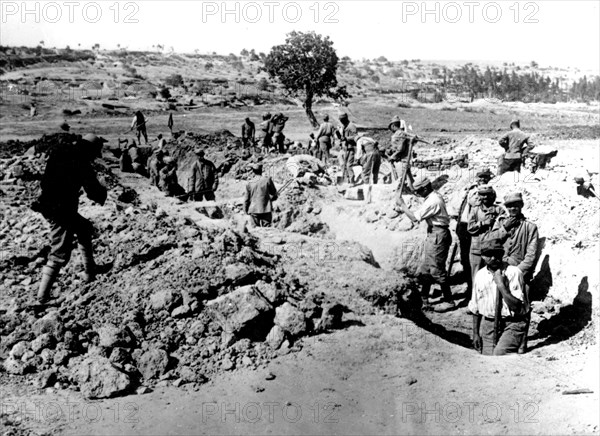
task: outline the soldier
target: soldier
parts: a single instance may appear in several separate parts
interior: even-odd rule
[[[245,118],[245,121],[241,128],[242,140],[244,148],[249,148],[253,147],[255,140],[255,134],[256,130],[255,125],[249,118]]]
[[[186,191],[178,184],[177,169],[177,163],[175,159],[169,156],[165,156],[163,159],[163,165],[160,171],[160,175],[159,188],[164,192],[166,196],[177,197],[183,197]]]
[[[508,212],[508,216],[502,216],[497,219],[493,229],[488,238],[498,239],[504,243],[504,256],[503,261],[510,265],[518,267],[523,274],[524,284],[524,303],[528,306],[530,302],[529,295],[530,284],[533,277],[534,271],[538,258],[538,250],[539,240],[538,229],[536,225],[525,218],[521,211],[524,205],[521,192],[506,195],[504,204]],[[525,353],[527,346],[527,330],[519,349],[520,354]],[[527,314],[527,329],[529,325],[530,314]]]
[[[78,201],[81,187],[85,190],[86,194],[92,201],[104,205],[107,195],[106,188],[99,183],[92,167],[92,161],[101,155],[102,144],[107,141],[89,133],[74,144],[54,148],[50,153],[41,183],[41,195],[31,208],[43,215],[50,225],[51,249],[46,265],[42,268],[42,277],[38,292],[37,300],[40,305],[56,304],[56,299],[51,299],[51,288],[57,277],[61,267],[67,264],[70,258],[74,236],[76,236],[83,259],[84,272],[83,277],[86,282],[93,281],[97,272],[93,256],[93,247],[92,243],[93,227],[92,223],[78,214]]]
[[[257,178],[247,184],[244,202],[244,209],[246,214],[250,215],[252,221],[255,226],[262,227],[270,226],[272,222],[272,202],[277,200],[278,194],[274,184],[270,177],[262,175],[263,169],[262,164],[252,164],[251,168]]]
[[[409,135],[406,132],[405,122],[397,116],[394,116],[389,124],[388,128],[393,132],[391,139],[391,152],[389,159],[392,164],[396,162],[400,163],[401,170],[399,175],[399,179],[405,178],[405,188],[407,192],[413,192],[414,190],[413,186],[414,178],[411,171],[409,155],[411,141],[413,145],[417,142],[417,137]],[[406,176],[402,175],[406,172]]]
[[[147,131],[146,128],[147,121],[141,111],[136,111],[131,124],[131,130],[136,129],[137,140],[141,145],[141,136],[143,136],[145,140],[145,144],[148,145]]]
[[[316,157],[326,164],[328,163],[330,155],[329,154],[333,143],[333,139],[335,132],[335,127],[329,121],[329,115],[325,115],[323,118],[323,122],[320,126],[315,138],[318,145],[318,149]]]
[[[377,184],[378,182],[379,171],[381,163],[381,157],[377,142],[370,138],[362,137],[357,142],[357,147],[358,149],[362,148],[362,154],[360,158],[360,162],[362,167],[362,179],[364,184]]]
[[[529,136],[520,130],[520,120],[513,120],[510,124],[511,131],[502,136],[499,141],[500,146],[506,151],[500,158],[499,161],[498,175],[501,175],[507,172],[512,171],[520,172],[523,159],[523,153],[532,147],[529,143]]]
[[[528,312],[524,291],[523,275],[520,269],[503,261],[504,248],[501,241],[494,239],[487,239],[482,242],[481,254],[486,266],[477,272],[474,279],[473,292],[468,308],[473,315],[473,342],[474,348],[484,355],[501,355],[517,353],[526,333],[526,319],[524,313]],[[500,311],[496,310],[497,304],[501,304]],[[499,296],[503,301],[496,300]],[[500,318],[495,322],[496,317]]]
[[[285,127],[285,125],[289,118],[284,116],[282,113],[277,113],[271,120],[271,128],[273,144],[280,154],[284,154],[286,152],[285,145],[285,135],[283,134],[283,130]]]
[[[132,139],[130,144],[128,146],[127,152],[130,158],[132,171],[139,174],[143,176],[147,176],[147,171],[144,163],[144,159],[137,146],[136,142]]]
[[[337,134],[341,140],[342,154],[341,164],[343,169],[343,180],[348,183],[353,183],[353,172],[352,167],[354,163],[356,151],[356,146],[357,128],[355,124],[349,121],[348,115],[346,113],[342,113],[339,117],[342,126],[340,130]]]
[[[472,287],[472,278],[475,272],[471,270],[471,235],[468,229],[469,223],[469,219],[472,209],[481,203],[478,193],[479,186],[487,185],[495,175],[487,168],[476,174],[476,183],[468,186],[461,203],[457,216],[455,217],[457,221],[456,232],[458,238],[460,250],[460,257],[464,275],[467,285],[467,298],[470,298]]]
[[[191,171],[189,194],[189,198],[193,201],[215,201],[215,192],[218,187],[219,181],[217,169],[213,163],[205,158],[205,151],[197,147],[194,151],[197,156],[197,159],[192,166]]]
[[[262,119],[263,121],[259,124],[258,137],[258,141],[262,148],[265,155],[269,151],[272,144],[272,138],[271,140],[272,135],[271,128],[271,114],[267,112],[267,113],[263,114]]]
[[[474,280],[475,275],[484,265],[481,255],[481,243],[485,238],[486,234],[490,232],[499,216],[503,216],[504,212],[501,206],[495,204],[496,196],[495,190],[490,185],[480,185],[477,189],[479,200],[476,205],[472,207],[470,211],[467,230],[471,238],[469,255],[470,261],[470,269],[472,276],[472,280]],[[472,293],[468,292],[467,298],[470,299]]]
[[[444,300],[444,302],[433,309],[437,312],[445,312],[456,308],[448,281],[446,270],[446,264],[449,250],[452,240],[449,228],[450,217],[447,212],[445,201],[439,193],[433,190],[431,181],[426,177],[414,183],[415,195],[426,199],[416,212],[412,212],[404,202],[401,193],[397,194],[397,204],[414,224],[425,220],[427,224],[427,233],[422,262],[419,269],[419,280],[422,286],[421,293],[423,310],[433,310],[428,300],[432,282],[439,283]]]
[[[589,182],[585,182],[584,177],[575,177],[575,182],[577,185],[577,194],[586,198],[598,198],[594,186]]]

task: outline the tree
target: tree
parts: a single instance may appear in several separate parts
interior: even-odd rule
[[[213,63],[209,62],[207,62],[204,67],[205,67],[206,72],[207,71],[209,71],[214,67]]]
[[[324,38],[313,31],[306,33],[293,31],[287,35],[285,44],[274,46],[264,62],[264,68],[271,77],[279,79],[288,94],[292,97],[300,97],[303,101],[303,106],[311,124],[316,128],[319,124],[312,110],[312,106],[314,99],[325,95],[331,97],[335,95],[339,98],[347,98],[348,94],[344,91],[341,96],[336,77],[338,58],[332,42],[328,36]]]
[[[169,89],[165,87],[162,87],[159,92],[160,96],[164,99],[169,99],[171,96]]]
[[[241,50],[240,55],[245,57],[249,55],[249,54],[248,50],[244,48],[244,49]]]
[[[179,87],[183,85],[184,83],[183,77],[179,74],[172,74],[165,79],[165,84],[170,87]]]

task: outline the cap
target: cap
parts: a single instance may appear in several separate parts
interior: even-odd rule
[[[489,239],[485,239],[481,242],[480,251],[482,255],[492,255],[498,253],[504,253],[504,248],[500,239],[491,238]]]
[[[517,128],[520,128],[520,120],[518,119],[513,119],[510,124],[511,129],[512,128],[514,124]]]
[[[397,115],[393,117],[388,125],[388,129],[390,129],[392,125],[397,124],[399,128],[401,125],[401,119]]]
[[[481,195],[495,195],[496,193],[492,186],[488,185],[482,185],[478,187],[478,194]]]
[[[425,187],[432,184],[429,178],[427,177],[423,177],[414,181],[413,186],[415,190],[417,190]]]
[[[504,200],[504,204],[508,206],[510,204],[516,204],[520,203],[522,206],[523,202],[522,193],[510,193],[505,196]]]
[[[489,168],[486,168],[476,174],[477,177],[480,178],[487,178],[491,179],[495,176],[494,175]]]
[[[583,184],[585,181],[583,177],[576,177],[575,176],[574,181],[579,184]]]
[[[86,134],[82,139],[87,142],[100,145],[109,141],[105,139],[94,134],[90,133],[91,134]]]
[[[249,166],[251,170],[252,170],[255,172],[262,172],[263,168],[263,165],[259,163],[251,163]]]

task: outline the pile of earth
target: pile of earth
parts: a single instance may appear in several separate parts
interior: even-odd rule
[[[261,249],[257,239],[248,233],[219,228],[200,228],[190,220],[168,216],[154,205],[122,205],[123,187],[111,191],[105,207],[93,206],[83,198],[82,214],[91,218],[96,230],[95,259],[104,271],[95,282],[86,285],[78,276],[79,264],[74,259],[62,270],[53,292],[62,300],[59,308],[42,309],[31,304],[39,283],[40,271],[48,252],[48,226],[41,216],[31,211],[17,192],[10,194],[2,218],[2,243],[12,240],[23,246],[4,252],[0,264],[0,321],[2,340],[0,348],[4,377],[33,377],[38,387],[78,388],[88,398],[110,397],[139,389],[143,392],[158,384],[200,384],[217,373],[239,367],[257,368],[274,357],[301,348],[302,336],[342,327],[342,315],[347,309],[332,297],[309,289],[281,267],[280,256]],[[293,190],[283,196],[291,208],[307,202],[301,191]],[[399,283],[393,294],[401,296],[408,285]],[[13,183],[36,184],[16,178]],[[287,220],[294,214],[284,214]]]

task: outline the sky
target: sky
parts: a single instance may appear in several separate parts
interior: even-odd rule
[[[348,56],[354,59],[384,57],[393,61],[407,59],[529,62],[534,60],[542,66],[575,67],[596,72],[600,71],[600,0],[586,1],[469,1],[314,1],[54,1],[0,1],[0,45],[36,46],[43,40],[45,47],[89,48],[97,42],[104,49],[116,49],[118,44],[130,50],[152,50],[158,44],[178,52],[237,54],[244,48],[268,53],[272,46],[284,43],[286,34],[292,31],[313,31],[331,38],[339,56]]]

